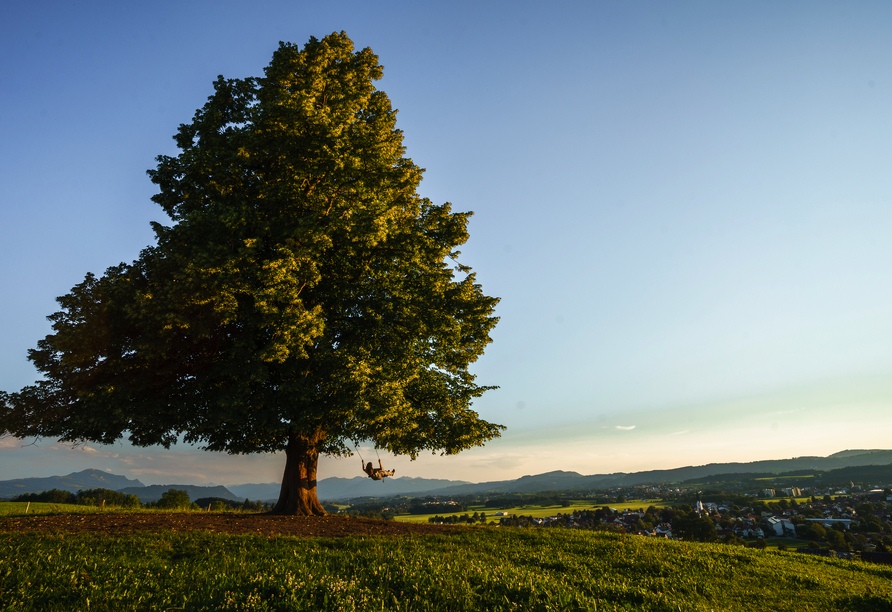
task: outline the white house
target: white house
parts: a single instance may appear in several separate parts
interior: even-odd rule
[[[781,517],[774,516],[767,519],[766,523],[776,536],[795,535],[795,525],[788,519]]]

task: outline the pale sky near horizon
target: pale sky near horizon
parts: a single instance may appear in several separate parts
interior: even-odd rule
[[[379,56],[385,76],[378,84],[398,110],[408,156],[426,171],[420,194],[475,213],[461,260],[474,268],[486,294],[501,297],[493,342],[474,368],[481,383],[501,386],[474,403],[483,418],[508,426],[502,439],[454,457],[381,458],[400,475],[475,481],[499,480],[561,469],[590,474],[834,453],[846,449],[887,448],[892,417],[892,87],[892,6],[884,2],[577,2],[323,3],[282,1],[246,4],[233,2],[28,2],[7,8],[0,26],[0,71],[4,89],[0,152],[0,389],[14,392],[38,378],[26,351],[51,330],[45,317],[58,309],[54,300],[91,273],[133,258],[154,239],[148,222],[165,221],[146,173],[158,154],[176,154],[171,135],[204,103],[218,74],[231,78],[260,75],[281,39],[298,44],[341,30]],[[151,484],[272,482],[281,479],[283,456],[225,456],[183,447],[138,449],[121,444],[70,449],[47,439],[35,444],[0,438],[0,480],[101,468]],[[319,477],[360,475],[355,459],[322,459]]]

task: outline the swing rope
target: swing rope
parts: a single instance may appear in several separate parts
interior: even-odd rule
[[[365,463],[359,450],[359,446],[358,444],[354,442],[354,446],[358,455],[359,455],[362,462]]]
[[[359,450],[359,445],[355,442],[354,441],[354,446],[358,455],[359,455],[362,462],[365,463],[363,458]],[[380,463],[380,456],[376,447],[374,448],[377,457]]]

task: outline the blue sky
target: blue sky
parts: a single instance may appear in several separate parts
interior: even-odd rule
[[[280,40],[299,43],[344,29],[358,47],[371,46],[384,68],[383,88],[395,105],[409,156],[426,171],[421,194],[475,213],[462,260],[474,268],[487,294],[501,297],[493,343],[475,367],[481,383],[501,386],[474,404],[484,418],[509,426],[502,439],[455,457],[423,456],[419,461],[382,456],[401,475],[486,481],[563,469],[587,474],[830,453],[850,448],[883,448],[892,427],[892,205],[892,7],[886,3],[774,2],[452,2],[422,6],[411,2],[231,2],[79,3],[34,1],[7,9],[0,27],[0,72],[4,85],[0,131],[0,287],[0,389],[15,391],[38,377],[25,355],[50,329],[45,317],[84,275],[132,259],[153,239],[149,221],[165,221],[145,172],[158,154],[176,154],[171,135],[204,103],[218,74],[231,78],[260,75]],[[134,449],[122,444],[71,449],[46,439],[33,446],[7,438],[0,441],[0,479],[58,474],[93,467],[156,483],[236,483],[280,480],[284,461],[280,456],[231,457],[182,447]],[[354,460],[322,460],[320,477],[358,475]]]

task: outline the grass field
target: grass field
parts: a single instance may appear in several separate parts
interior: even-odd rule
[[[542,518],[555,515],[559,513],[569,514],[576,510],[593,510],[603,507],[605,504],[594,504],[589,500],[571,500],[569,508],[558,505],[543,506],[537,505],[519,506],[511,508],[488,508],[482,505],[474,505],[468,506],[468,510],[450,513],[441,512],[432,514],[412,515],[404,514],[395,516],[393,520],[409,522],[427,522],[429,518],[437,515],[442,516],[459,516],[465,514],[472,515],[476,512],[484,512],[487,516],[488,521],[498,521],[500,517],[492,516],[499,512],[506,512],[510,515],[515,514],[519,516],[531,516],[535,518]],[[608,504],[610,508],[622,511],[628,509],[646,509],[650,506],[661,507],[665,505],[658,500],[643,501],[638,499],[634,501]]]
[[[763,539],[767,545],[765,550],[778,550],[778,547],[782,544],[786,545],[789,549],[794,550],[798,548],[804,548],[808,546],[808,541],[800,539],[773,537]],[[748,539],[747,542],[755,542],[755,539]]]
[[[24,514],[27,508],[28,513],[79,513],[96,512],[98,508],[91,506],[64,504],[59,504],[36,502],[31,502],[30,505],[26,502],[0,502],[0,516],[9,515],[17,515]],[[119,508],[115,510],[121,511]]]
[[[892,568],[864,563],[718,545],[684,543],[579,531],[470,528],[455,536],[310,539],[195,533],[134,534],[123,536],[28,534],[3,533],[0,521],[0,610],[224,610],[229,611],[426,610],[544,610],[751,611],[892,610]]]
[[[110,506],[100,509],[95,506],[36,502],[30,502],[30,508],[26,502],[0,502],[0,517],[6,516],[25,515],[27,510],[27,514],[69,514],[102,512],[117,513],[140,513],[144,512],[155,513],[171,512],[169,509],[147,508],[143,507],[125,508]],[[205,509],[180,508],[176,512],[204,512]],[[243,512],[239,509],[227,509],[214,512]]]

